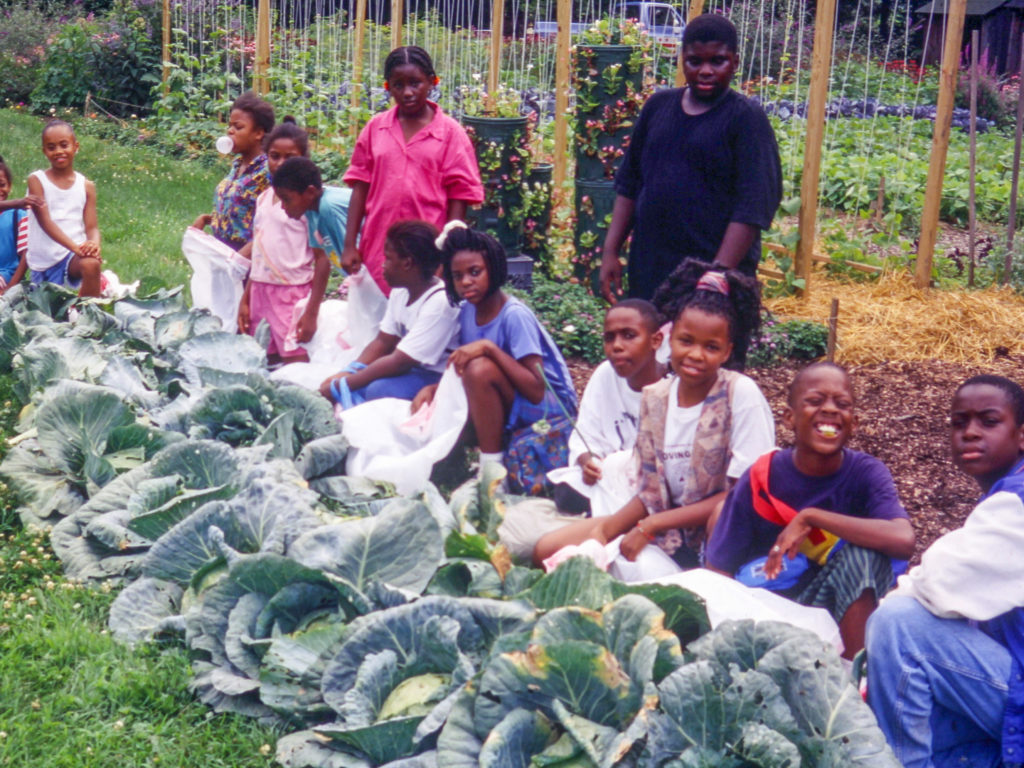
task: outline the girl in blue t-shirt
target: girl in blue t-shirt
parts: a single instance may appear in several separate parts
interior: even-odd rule
[[[487,462],[502,462],[506,432],[515,432],[546,418],[561,415],[563,407],[570,414],[576,414],[577,398],[567,366],[554,341],[525,304],[501,290],[507,275],[507,262],[502,246],[490,235],[469,229],[460,220],[448,223],[438,239],[446,288],[452,305],[459,301],[459,346],[448,360],[462,378],[467,396],[469,412],[481,453],[481,470]],[[420,392],[413,404],[413,411],[432,398],[436,387],[428,387]]]
[[[27,214],[26,209],[32,201],[28,198],[8,200],[12,187],[12,172],[0,156],[0,295],[6,292],[8,288],[20,282],[27,270],[26,254],[27,248]]]

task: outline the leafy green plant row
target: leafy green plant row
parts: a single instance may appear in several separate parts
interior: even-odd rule
[[[343,474],[347,446],[326,402],[314,394],[266,382],[263,353],[256,341],[218,331],[208,315],[187,309],[174,291],[104,303],[81,303],[62,289],[46,286],[29,294],[17,286],[0,299],[0,373],[9,373],[22,409],[17,438],[0,471],[23,502],[18,512],[26,525],[53,524],[51,543],[67,574],[87,584],[125,586],[110,606],[109,631],[124,643],[167,642],[187,646],[192,658],[191,691],[215,711],[241,713],[281,728],[276,758],[284,766],[496,766],[538,764],[652,766],[688,764],[837,765],[860,761],[883,767],[897,765],[833,649],[810,634],[780,623],[729,622],[711,632],[701,600],[676,586],[621,584],[586,560],[574,559],[549,575],[513,564],[495,538],[506,508],[517,500],[497,490],[504,471],[495,467],[457,489],[447,503],[430,483],[409,497],[396,497],[391,487]]]

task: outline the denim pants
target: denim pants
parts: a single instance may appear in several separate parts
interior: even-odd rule
[[[964,768],[988,768],[1000,765],[1000,740],[1011,665],[1010,651],[966,620],[937,618],[911,597],[896,596],[888,598],[872,615],[867,625],[868,679],[868,700],[890,745],[905,768],[923,768],[957,766]]]
[[[396,376],[377,379],[362,388],[351,392],[355,404],[388,397],[412,400],[423,387],[440,382],[441,373],[416,366],[404,374]]]

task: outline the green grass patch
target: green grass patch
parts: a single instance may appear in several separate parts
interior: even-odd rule
[[[188,656],[184,648],[155,645],[133,649],[119,644],[106,632],[107,615],[116,590],[87,587],[67,581],[43,531],[25,531],[18,522],[16,498],[0,483],[0,766],[61,768],[124,766],[131,768],[246,768],[271,765],[278,731],[239,715],[216,715],[189,692],[191,676]],[[18,407],[12,393],[10,376],[0,376],[0,460],[12,433]]]
[[[102,236],[105,266],[115,271],[124,283],[145,277],[167,286],[186,284],[190,271],[180,248],[182,233],[198,214],[211,211],[215,186],[228,170],[227,159],[215,166],[173,159],[148,147],[126,146],[80,134],[81,149],[75,159],[75,168],[96,184],[99,222]],[[21,196],[25,191],[25,180],[32,171],[48,167],[40,147],[43,119],[14,110],[0,110],[0,152],[14,173],[14,195]]]

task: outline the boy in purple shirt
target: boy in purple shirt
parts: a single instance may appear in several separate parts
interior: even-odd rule
[[[727,499],[706,547],[706,566],[731,576],[752,559],[767,555],[764,570],[767,579],[775,579],[781,571],[783,555],[792,560],[801,551],[809,553],[810,567],[796,585],[782,592],[802,604],[827,608],[838,623],[845,648],[844,657],[851,658],[863,647],[866,620],[893,581],[891,558],[909,559],[914,549],[914,532],[899,500],[889,471],[873,456],[844,448],[856,424],[852,386],[845,369],[830,363],[817,363],[803,369],[792,382],[783,421],[795,433],[795,446],[764,457],[741,477]]]

